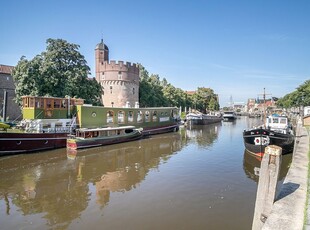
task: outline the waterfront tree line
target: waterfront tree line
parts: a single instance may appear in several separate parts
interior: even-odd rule
[[[277,101],[277,106],[283,108],[290,108],[304,106],[309,106],[310,104],[310,80],[308,80],[306,81],[298,87],[297,86],[296,90],[288,94],[281,98]]]
[[[46,50],[36,56],[32,59],[28,60],[23,55],[15,67],[12,74],[16,89],[16,101],[20,103],[22,95],[41,96],[63,97],[67,96],[81,98],[87,103],[95,105],[102,105],[101,98],[102,91],[101,86],[94,78],[87,78],[90,73],[90,69],[84,57],[79,51],[79,45],[69,43],[65,40],[61,39],[52,39],[50,38],[46,40],[47,45]],[[140,79],[139,98],[141,107],[172,106],[192,108],[204,112],[208,110],[212,111],[219,110],[219,105],[217,96],[211,88],[199,87],[194,93],[190,94],[183,90],[175,87],[164,78],[161,80],[159,75],[153,74],[150,75],[146,69],[140,64]]]

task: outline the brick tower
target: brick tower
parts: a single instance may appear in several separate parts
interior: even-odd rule
[[[95,51],[96,79],[101,85],[103,90],[102,99],[104,106],[109,107],[134,107],[138,104],[139,100],[139,68],[136,64],[128,62],[124,63],[123,61],[109,61],[109,50],[107,46],[103,43],[102,39],[101,42],[96,45]]]

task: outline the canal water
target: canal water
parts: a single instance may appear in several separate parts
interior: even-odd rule
[[[142,140],[97,148],[68,152],[64,149],[0,158],[0,229],[135,229],[157,229],[227,229],[234,230],[251,229],[258,179],[259,160],[245,151],[242,138],[242,130],[261,122],[257,119],[242,117],[233,122],[224,122],[212,125],[180,128],[179,132],[152,136]],[[291,154],[284,156],[279,180],[284,178],[291,160]]]

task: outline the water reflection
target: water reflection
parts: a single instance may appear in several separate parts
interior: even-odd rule
[[[135,188],[143,181],[150,170],[156,168],[161,164],[165,162],[175,153],[181,149],[181,136],[178,132],[173,134],[154,136],[135,142],[135,145],[129,145],[125,144],[116,148],[114,145],[104,147],[79,151],[68,151],[67,154],[68,159],[73,160],[77,171],[77,180],[91,182],[95,185],[96,191],[96,202],[102,206],[103,208],[109,200],[110,194],[112,192],[125,192]]]
[[[259,172],[262,158],[261,158],[250,153],[246,150],[244,150],[244,156],[243,165],[244,171],[248,178],[250,178],[253,180],[258,183],[259,177]],[[279,180],[280,182],[283,181],[288,171],[292,158],[292,154],[286,154],[282,156],[281,169],[280,167]]]
[[[161,164],[165,162],[174,154],[182,148],[182,138],[179,132],[171,134],[154,136],[135,142],[114,145],[74,152],[69,152],[65,155],[66,150],[63,149],[46,153],[22,155],[0,159],[0,176],[1,180],[0,189],[0,200],[4,200],[6,208],[6,215],[16,214],[11,211],[15,210],[23,215],[41,214],[46,221],[46,225],[55,227],[66,228],[72,220],[80,217],[82,212],[88,207],[94,188],[96,199],[96,203],[103,207],[109,202],[111,192],[126,192],[138,186],[143,181],[150,170],[155,169]]]
[[[219,123],[207,125],[203,125],[189,126],[185,129],[185,137],[187,142],[191,143],[196,143],[198,146],[203,147],[207,147],[211,146],[215,142],[218,137],[222,124],[221,122]]]
[[[220,123],[207,126],[199,126],[188,128],[181,128],[179,132],[153,136],[147,139],[115,145],[72,152],[68,152],[64,149],[35,154],[31,154],[0,158],[0,206],[2,211],[0,215],[1,229],[82,229],[87,228],[98,229],[130,229],[166,229],[236,229],[241,230],[250,228],[252,221],[252,212],[254,204],[256,185],[252,180],[244,177],[242,131],[246,126],[246,119],[239,119],[234,123]],[[234,211],[238,206],[238,212]]]

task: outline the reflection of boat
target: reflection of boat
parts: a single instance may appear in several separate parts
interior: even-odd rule
[[[0,132],[0,155],[8,155],[22,153],[65,147],[67,136],[75,127],[75,118],[70,118],[75,105],[84,103],[82,99],[42,97],[24,96],[23,98],[23,119],[17,127],[11,128],[7,128],[3,131]]]
[[[198,113],[190,113],[186,115],[187,124],[188,122],[190,126],[191,125],[206,125],[216,123],[221,121],[222,119],[222,117],[217,115],[213,115]]]
[[[190,127],[192,126],[187,126],[185,135],[189,142],[194,142],[201,146],[208,147],[212,146],[212,145],[216,140],[218,137],[221,127],[222,123],[220,122],[221,123],[216,123],[204,126],[196,126]]]
[[[256,156],[250,153],[246,150],[244,152],[243,167],[245,172],[247,176],[256,182],[258,182],[259,178],[259,172],[262,158]]]
[[[224,111],[223,116],[224,121],[234,121],[237,117],[235,112],[233,111]]]
[[[137,129],[133,126],[122,126],[120,127],[109,127],[105,128],[87,129],[77,129],[76,134],[67,140],[67,148],[72,149],[77,149],[95,147],[106,145],[119,143],[131,141],[139,139],[142,137],[142,129]]]
[[[265,127],[262,126],[257,128],[253,128],[248,130],[244,130],[243,134],[244,144],[246,149],[250,152],[259,156],[263,156],[266,146],[271,145],[276,145],[282,148],[282,154],[291,153],[294,147],[294,135],[290,125],[286,116],[272,115],[266,119],[266,123]]]
[[[262,158],[252,154],[245,149],[244,152],[243,167],[244,171],[247,176],[248,177],[256,182],[258,182],[259,178],[259,174],[261,165]],[[289,166],[291,162],[292,156],[293,155],[290,154],[282,156],[282,158],[281,165],[279,175],[279,181],[283,180],[285,177],[289,169]]]

